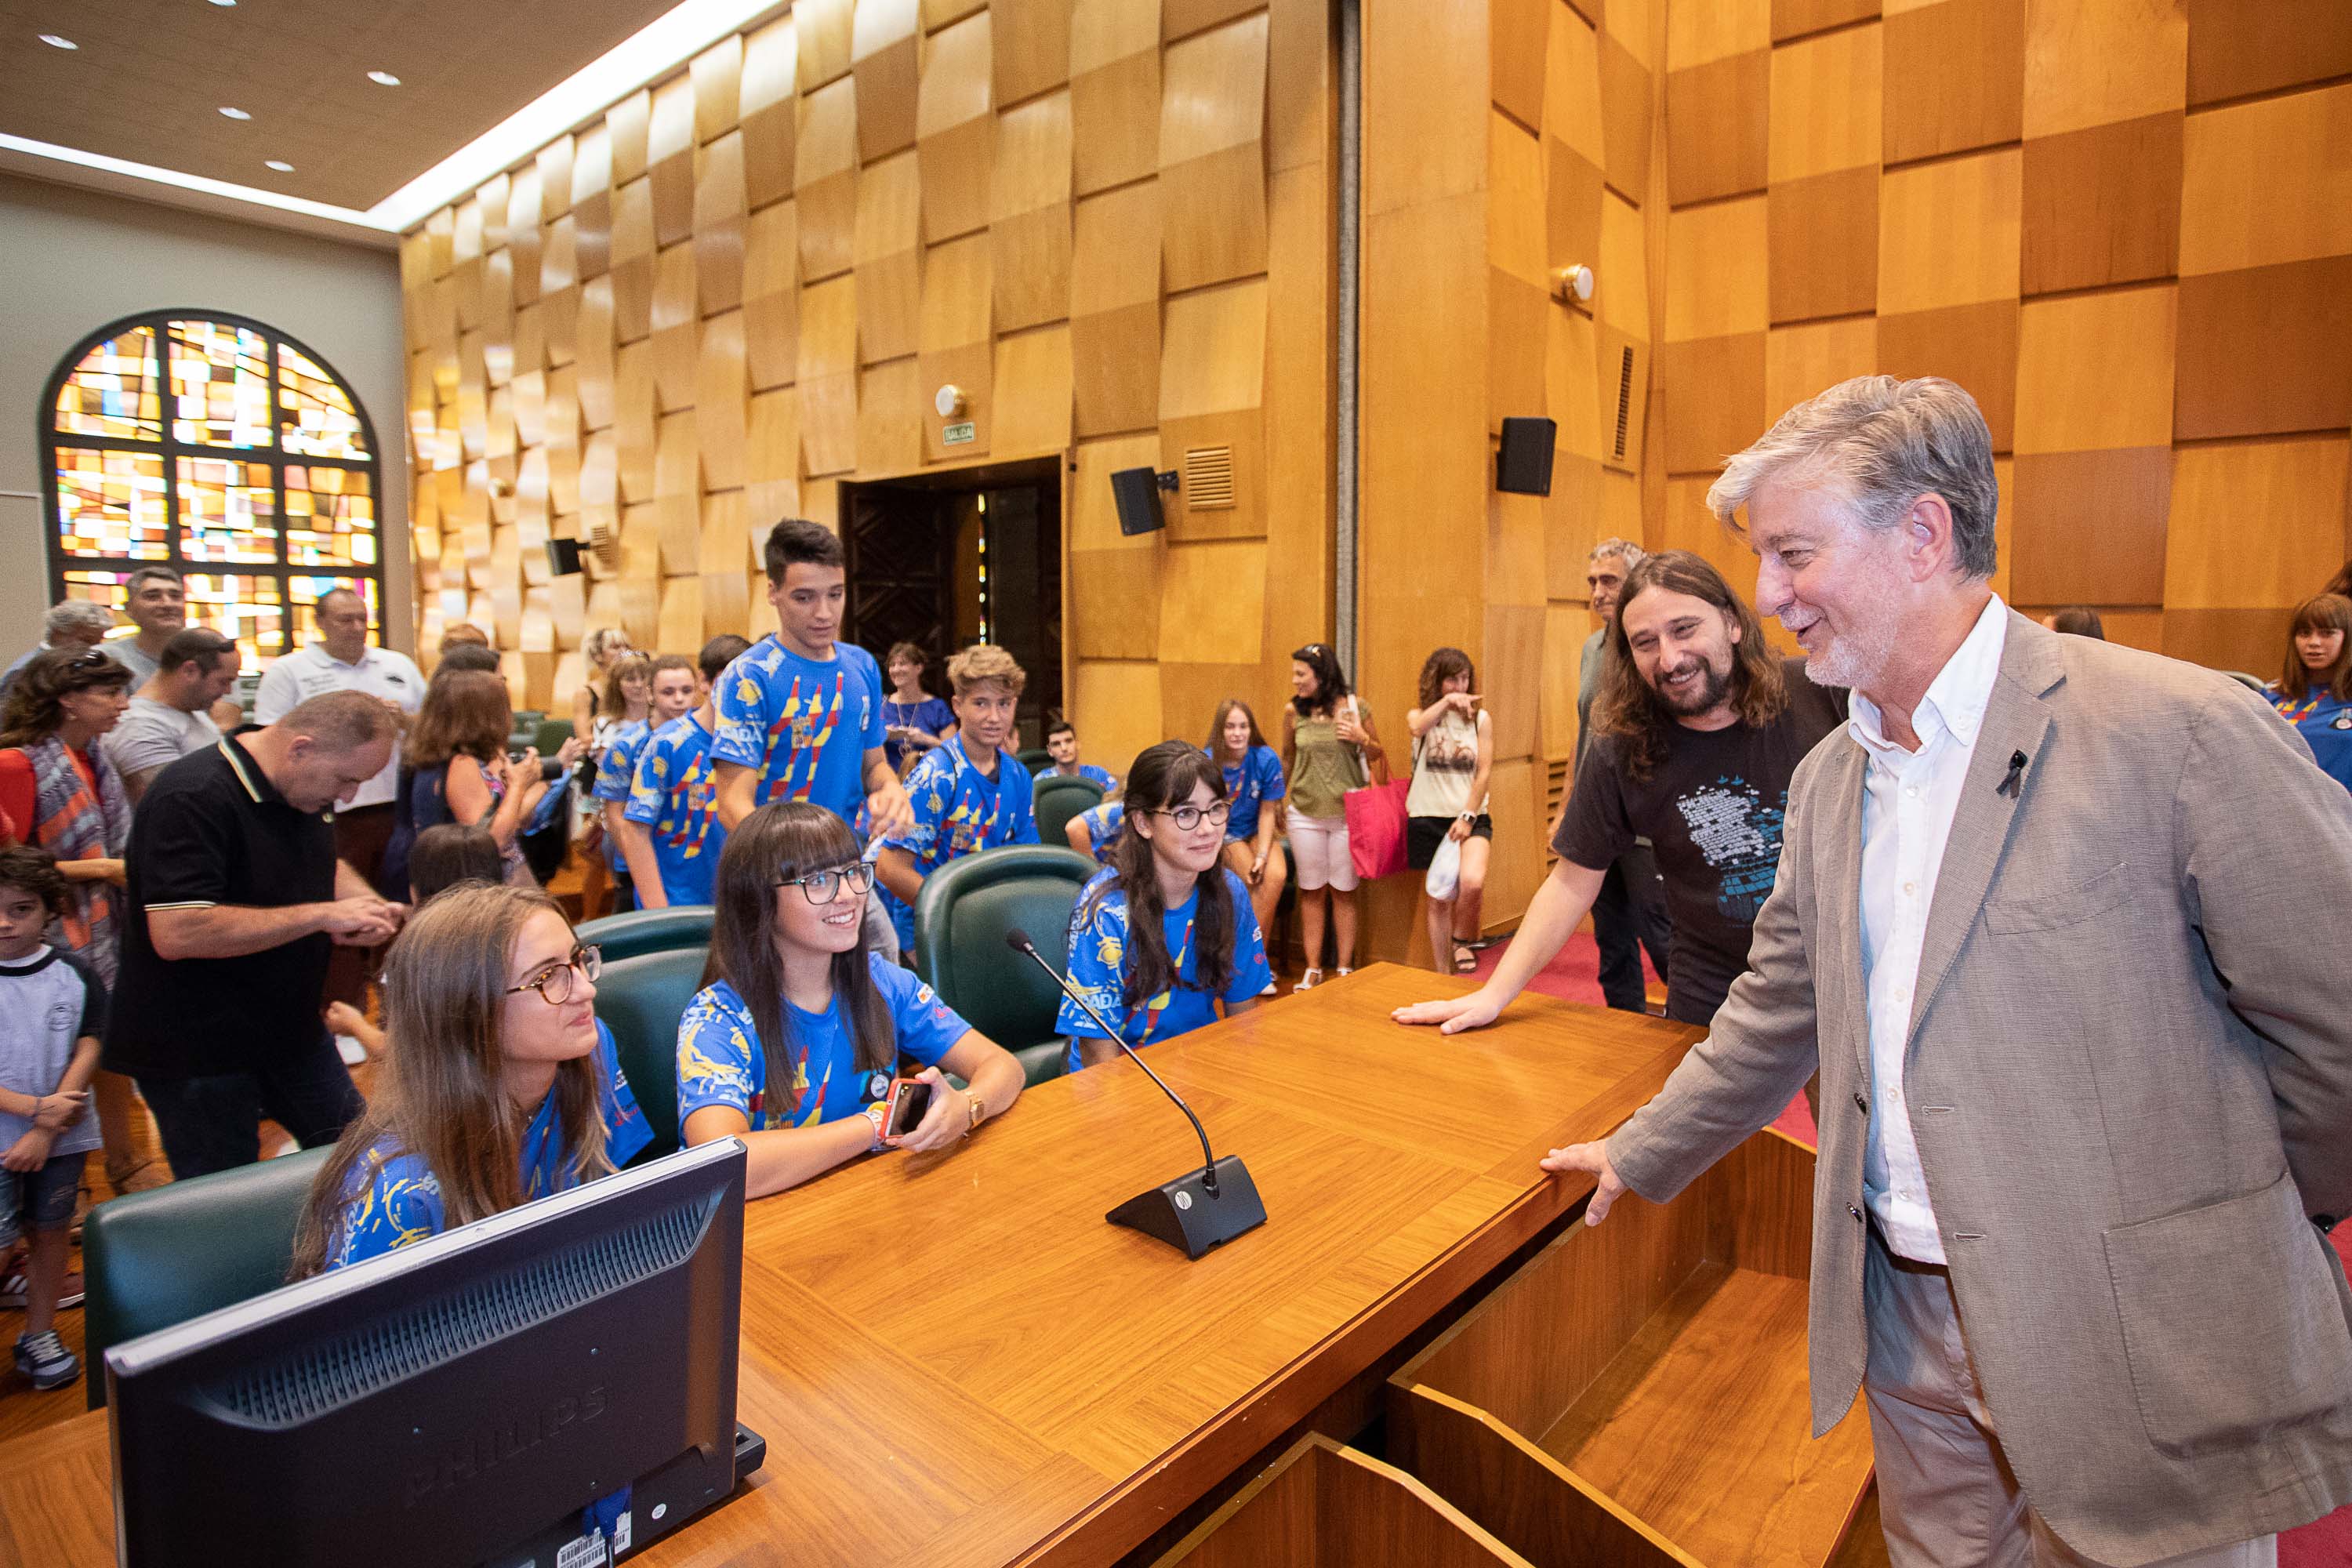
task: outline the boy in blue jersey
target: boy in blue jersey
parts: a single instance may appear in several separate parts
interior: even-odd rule
[[[1119,801],[1108,801],[1071,818],[1064,828],[1070,846],[1081,853],[1088,854],[1101,865],[1110,865],[1124,819],[1124,804]]]
[[[1084,763],[1080,760],[1078,738],[1073,723],[1064,717],[1055,721],[1046,731],[1045,744],[1053,763],[1040,776],[1056,775],[1084,778],[1098,785],[1107,800],[1118,794],[1119,786],[1117,777],[1098,765]]]
[[[708,642],[695,664],[678,656],[667,656],[656,665],[656,708],[664,706],[664,690],[675,681],[690,700],[699,692],[700,703],[659,726],[640,746],[624,817],[625,842],[643,909],[710,903],[714,868],[727,833],[716,817],[716,789],[709,755],[716,722],[710,690],[728,667],[748,646],[741,637],[723,636]]]
[[[913,942],[913,904],[926,876],[953,859],[1000,845],[1038,843],[1032,777],[1005,744],[1013,732],[1015,710],[1026,676],[1007,652],[994,645],[976,644],[955,656],[948,664],[958,730],[955,739],[924,754],[907,781],[914,821],[908,828],[887,835],[876,872],[903,952]]]
[[[778,616],[778,631],[756,644],[728,668],[713,694],[717,726],[709,752],[716,774],[718,817],[730,831],[758,806],[779,800],[816,803],[849,822],[865,804],[878,833],[898,832],[913,824],[907,793],[885,757],[884,683],[875,658],[864,649],[837,643],[845,601],[845,563],[839,540],[830,531],[806,520],[786,519],[771,529],[763,552],[770,603]],[[868,942],[895,956],[895,932],[875,900],[867,901]]]
[[[646,666],[649,705],[645,719],[622,723],[613,731],[600,761],[592,793],[597,802],[604,832],[607,860],[614,875],[616,898],[612,913],[644,907],[663,907],[645,904],[638,889],[650,887],[658,892],[658,879],[646,874],[652,867],[649,859],[644,867],[630,859],[624,816],[641,752],[651,733],[690,710],[698,700],[693,662],[671,654]]]

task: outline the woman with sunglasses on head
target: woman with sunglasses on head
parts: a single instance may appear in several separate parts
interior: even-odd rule
[[[730,834],[717,868],[712,942],[703,985],[680,1021],[677,1049],[680,1127],[688,1146],[740,1135],[751,1150],[746,1196],[760,1197],[803,1183],[861,1154],[894,1147],[926,1152],[951,1147],[1011,1106],[1024,1087],[1024,1070],[1011,1055],[975,1031],[916,976],[861,943],[861,922],[874,876],[849,826],[835,813],[812,804],[777,802],[753,811]],[[885,1119],[892,1081],[901,1058],[912,1059],[929,1091],[928,1108],[912,1130],[892,1135]],[[950,1087],[946,1073],[964,1079],[968,1089]]]
[[[1307,990],[1323,980],[1323,942],[1327,915],[1332,927],[1337,974],[1350,973],[1357,940],[1356,886],[1345,805],[1346,794],[1372,783],[1388,783],[1389,764],[1370,718],[1349,684],[1328,644],[1305,644],[1292,655],[1293,701],[1284,710],[1280,757],[1290,784],[1284,817],[1296,873],[1307,969],[1293,991]]]
[[[1171,739],[1139,754],[1127,779],[1124,829],[1118,837],[1110,866],[1092,878],[1074,910],[1068,950],[1070,983],[1132,1048],[1153,1044],[1215,1021],[1220,1000],[1228,1016],[1254,1006],[1270,977],[1261,931],[1245,884],[1223,860],[1229,809],[1220,767],[1207,753],[1187,742]],[[1056,1026],[1069,1039],[1067,1067],[1072,1072],[1110,1058],[1118,1048],[1076,1001],[1064,997]]]
[[[650,1142],[651,1132],[621,1070],[612,1036],[593,1012],[600,955],[580,945],[558,905],[536,889],[472,883],[451,889],[417,911],[391,947],[383,981],[389,1045],[378,1087],[363,1116],[347,1131],[314,1182],[296,1236],[293,1279],[347,1266],[611,1173]]]

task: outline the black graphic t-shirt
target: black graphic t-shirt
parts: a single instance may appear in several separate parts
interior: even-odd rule
[[[1817,742],[1845,721],[1845,691],[1815,686],[1805,677],[1801,658],[1785,662],[1790,701],[1778,719],[1759,730],[1738,724],[1712,732],[1675,726],[1665,757],[1644,781],[1628,777],[1622,736],[1594,735],[1552,847],[1564,858],[1587,868],[1606,869],[1641,836],[1653,841],[1675,932],[1666,1016],[1680,1021],[1707,1025],[1747,962],[1753,921],[1775,884],[1789,783],[1798,763]]]

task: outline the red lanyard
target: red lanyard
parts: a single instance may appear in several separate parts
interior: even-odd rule
[[[1188,917],[1173,958],[1171,980],[1169,988],[1139,1006],[1129,1018],[1129,1026],[1131,1030],[1139,1017],[1146,1020],[1143,1035],[1133,1043],[1139,1047],[1148,1043],[1160,1020],[1161,1015],[1171,1003],[1174,990],[1181,982],[1181,969],[1188,952],[1195,917]]]

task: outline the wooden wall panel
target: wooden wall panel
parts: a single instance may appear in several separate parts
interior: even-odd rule
[[[1667,79],[1667,173],[1672,201],[1683,205],[1762,189],[1768,180],[1771,59],[1765,51],[1749,51],[1673,72]]]
[[[1006,107],[1066,83],[1070,78],[1072,0],[992,0],[991,8],[993,17],[993,89],[996,102]]]
[[[1158,0],[1074,0],[1070,49],[1075,192],[1087,195],[1145,176],[1156,171],[1161,101]]]
[[[920,33],[918,0],[858,0],[851,24],[851,68],[856,89],[859,154],[861,163],[870,163],[915,144]]]
[[[2168,113],[2032,140],[2023,148],[2021,287],[2029,295],[2170,277],[2178,269],[2183,174],[2183,117]]]
[[[1766,268],[1752,264],[1755,258],[1769,255],[1766,200],[1761,195],[1675,211],[1667,223],[1667,269],[1678,282],[1668,294],[1663,336],[1667,342],[1764,331],[1769,319]],[[1746,258],[1743,265],[1726,265],[1730,258]]]
[[[853,257],[858,273],[859,355],[861,363],[872,363],[914,353],[922,291],[922,185],[916,152],[910,148],[865,167],[858,181]]]
[[[1768,230],[1770,321],[1775,323],[1868,312],[1876,306],[1878,292],[1880,170],[1874,164],[1774,184],[1769,194]]]
[[[1075,207],[1071,293],[1076,426],[1081,437],[1148,427],[1157,423],[1160,326],[1160,197],[1155,183],[1139,181],[1078,202]]]
[[[1265,267],[1265,114],[1267,16],[1259,13],[1173,44],[1166,52],[1158,153],[1166,211],[1185,214],[1185,222],[1162,225],[1163,268],[1171,292],[1261,272]]]
[[[2187,278],[2179,285],[2179,370],[2176,384],[2175,433],[2181,439],[2315,430],[2352,425],[2352,255]]]
[[[2011,148],[1885,172],[1879,202],[1879,310],[1900,312],[2018,297],[2022,157]]]
[[[1773,328],[1766,339],[1763,397],[1764,418],[1776,419],[1791,405],[1843,381],[1878,371],[1877,323],[1867,315],[1842,320]]]
[[[2018,456],[2011,512],[2011,594],[2016,602],[2051,605],[2137,605],[2165,603],[2166,535],[2169,514],[2173,453],[2168,442],[2150,447]]]
[[[1892,164],[2018,141],[2022,132],[2025,15],[2028,0],[1941,0],[1890,14],[1885,24],[1884,157]]]
[[[1877,24],[1838,30],[1772,49],[1770,62],[1772,112],[1768,161],[1770,180],[1775,184],[1880,163],[1882,123],[1882,28]]]
[[[2339,568],[2345,556],[2346,437],[2338,435],[2181,447],[2176,456],[2167,547],[2164,597],[2168,619],[2175,606],[2194,609],[2249,609],[2292,605],[2309,596]]]
[[[786,200],[761,209],[746,221],[743,287],[747,363],[752,386],[763,389],[790,384],[797,375],[799,284],[796,202]]]
[[[2189,26],[2187,10],[2181,0],[2033,0],[2028,7],[2024,45],[2023,134],[2030,139],[2185,107]]]
[[[1671,72],[1746,51],[1768,49],[1771,43],[1771,5],[1769,0],[1721,0],[1717,4],[1670,5],[1666,7],[1666,68]]]
[[[803,95],[795,142],[795,186],[803,274],[812,281],[847,270],[853,264],[858,156],[855,81],[845,78]]]
[[[995,306],[999,331],[1012,331],[1066,318],[1071,310],[1071,123],[1069,93],[1057,90],[1003,111],[997,120],[991,231],[997,260]]]
[[[1907,378],[1929,374],[1943,375],[1972,392],[1987,421],[1996,453],[2012,449],[2018,379],[2020,304],[2013,299],[1927,310],[1878,315],[1878,372]]]
[[[793,195],[798,117],[797,93],[798,37],[796,17],[788,14],[747,37],[739,94],[749,205],[755,211]]]
[[[1717,470],[1725,455],[1739,451],[1759,437],[1779,410],[1767,413],[1765,394],[1767,354],[1766,333],[1751,332],[1732,337],[1669,342],[1657,351],[1656,377],[1664,397],[1666,470],[1682,473]]]
[[[922,184],[925,239],[933,244],[984,227],[988,222],[995,136],[991,116],[992,58],[990,16],[983,11],[932,35],[923,69],[918,120],[925,177]]]
[[[2016,446],[2019,454],[2170,445],[2177,291],[2167,285],[2027,301],[2021,311]]]
[[[2352,74],[2352,9],[2332,0],[2266,0],[2256,5],[2235,0],[2189,0],[2188,101],[2191,107]]]
[[[2190,274],[2278,264],[2352,252],[2352,82],[2198,113],[2188,120],[2181,210],[2180,271]]]

